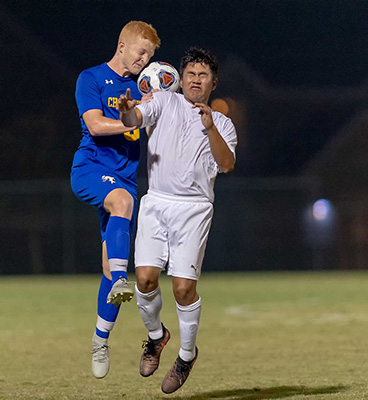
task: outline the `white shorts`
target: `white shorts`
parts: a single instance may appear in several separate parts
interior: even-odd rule
[[[146,195],[141,199],[138,217],[138,226],[135,244],[135,267],[151,266],[163,269],[167,266],[167,274],[176,277],[198,280],[200,274],[206,245],[213,215],[213,205],[207,198],[203,198],[167,195],[150,189]]]

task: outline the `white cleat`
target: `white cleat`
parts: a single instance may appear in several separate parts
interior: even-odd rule
[[[128,301],[128,302],[133,298],[134,294],[134,289],[130,288],[127,279],[123,278],[121,278],[115,282],[112,287],[112,288],[107,297],[107,303],[111,303],[115,305],[117,308],[123,302]]]
[[[107,339],[101,338],[94,333],[92,340],[92,372],[95,378],[99,379],[104,378],[107,374],[109,370],[109,347],[107,344]]]

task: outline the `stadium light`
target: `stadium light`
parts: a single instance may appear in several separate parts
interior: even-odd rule
[[[332,205],[330,201],[326,199],[319,199],[313,204],[312,211],[314,219],[318,221],[324,221],[330,218],[332,214]]]
[[[220,98],[215,98],[211,103],[211,108],[216,111],[220,112],[226,116],[229,116],[230,107],[226,99]]]
[[[310,246],[312,258],[312,266],[315,270],[327,268],[330,265],[333,248],[336,237],[336,222],[337,217],[334,205],[328,199],[321,198],[309,204],[304,213],[304,231],[306,244]]]

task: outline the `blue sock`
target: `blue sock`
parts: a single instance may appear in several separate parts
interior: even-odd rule
[[[98,337],[104,338],[108,338],[111,331],[117,318],[119,312],[120,306],[116,307],[111,303],[107,305],[107,296],[111,289],[112,283],[104,274],[101,280],[98,296],[97,303],[97,313],[98,315],[96,327],[96,333]]]
[[[115,283],[119,278],[123,278],[127,279],[127,271],[130,243],[130,221],[129,219],[117,216],[110,216],[106,229],[106,244],[109,263],[110,270],[112,277],[112,283]]]

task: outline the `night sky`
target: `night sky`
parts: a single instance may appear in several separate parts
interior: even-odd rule
[[[65,125],[65,131],[55,127],[54,143],[58,143],[59,165],[50,169],[46,177],[66,178],[71,159],[79,140],[78,116],[74,103],[74,83],[81,70],[109,60],[114,53],[119,33],[123,25],[130,20],[143,20],[152,24],[158,31],[162,44],[153,59],[167,61],[178,67],[183,52],[191,45],[202,45],[210,48],[217,54],[220,62],[220,82],[218,94],[224,97],[232,97],[246,108],[241,109],[246,116],[239,129],[240,140],[237,175],[292,175],[300,172],[305,165],[339,130],[358,110],[367,106],[367,96],[354,97],[354,89],[366,91],[368,74],[368,1],[346,0],[315,0],[171,1],[166,0],[126,1],[122,0],[28,1],[12,0],[0,5],[2,23],[6,31],[3,48],[2,62],[6,75],[1,77],[1,85],[8,99],[4,122],[4,106],[1,127],[9,153],[12,147],[11,132],[15,131],[14,122],[19,113],[16,106],[22,105],[22,113],[38,104],[42,106],[50,102],[50,92],[44,100],[33,73],[28,79],[29,85],[26,89],[19,73],[27,75],[27,62],[36,70],[38,62],[43,77],[51,84],[49,76],[55,76],[61,82],[51,90],[63,95],[62,104],[70,102],[72,106],[60,109],[70,125]],[[45,177],[27,164],[27,155],[25,151],[25,162],[17,169],[13,169],[13,179]],[[19,99],[20,93],[38,93],[37,97],[23,103]],[[335,89],[340,95],[338,104],[328,93]],[[57,135],[68,136],[69,140],[58,142]],[[9,86],[8,81],[16,82],[20,87]],[[17,101],[11,99],[11,93],[17,93]],[[51,139],[47,149],[52,152]],[[295,99],[290,98],[290,93],[295,93]],[[30,135],[23,129],[21,134]]]

